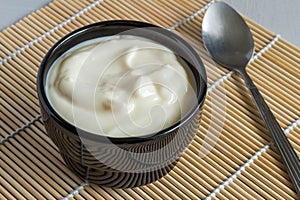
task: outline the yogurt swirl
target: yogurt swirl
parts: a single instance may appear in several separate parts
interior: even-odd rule
[[[47,75],[46,94],[54,110],[65,120],[79,128],[90,132],[96,134],[113,137],[138,137],[157,132],[170,126],[181,119],[195,102],[195,98],[190,75],[176,55],[166,47],[145,38],[123,35],[125,36],[112,36],[89,40],[73,47],[54,62]]]

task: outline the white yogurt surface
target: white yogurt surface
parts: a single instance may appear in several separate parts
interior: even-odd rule
[[[48,73],[47,79],[46,92],[51,104],[58,114],[67,121],[75,126],[92,133],[113,137],[125,137],[140,136],[156,132],[170,126],[182,118],[194,103],[195,97],[193,89],[190,84],[190,77],[175,55],[167,48],[161,45],[140,37],[130,36],[112,36],[92,40],[79,44],[68,51],[55,62]]]

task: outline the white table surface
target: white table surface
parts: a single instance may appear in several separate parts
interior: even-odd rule
[[[284,38],[294,44],[298,47],[300,47],[300,0],[222,0],[229,4],[238,11],[270,30],[277,34],[280,34]],[[32,12],[36,10],[49,3],[51,0],[0,0],[0,30],[5,28],[16,22]]]

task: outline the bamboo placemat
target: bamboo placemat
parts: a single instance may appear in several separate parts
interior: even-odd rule
[[[171,199],[298,199],[279,156],[272,144],[270,136],[239,75],[219,67],[212,61],[204,50],[201,35],[201,23],[206,9],[214,1],[204,0],[167,1],[157,0],[148,1],[110,0],[103,1],[81,0],[56,0],[1,32],[1,61],[0,78],[1,98],[0,102],[1,118],[0,128],[1,156],[0,199]],[[203,112],[202,120],[197,135],[176,166],[168,175],[150,185],[129,189],[116,189],[106,188],[84,182],[73,174],[65,165],[56,147],[47,136],[40,116],[36,88],[36,77],[39,65],[46,52],[60,38],[71,31],[88,24],[109,19],[130,19],[150,22],[177,32],[190,42],[199,53],[205,65],[208,76],[208,93]],[[255,56],[247,69],[300,157],[300,51],[293,45],[250,20],[246,19],[255,39]]]

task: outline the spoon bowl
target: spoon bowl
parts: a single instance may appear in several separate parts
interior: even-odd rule
[[[226,4],[221,2],[212,5],[207,11],[204,18],[202,26],[202,37],[205,42],[205,46],[208,51],[217,62],[222,65],[232,70],[244,69],[253,55],[254,49],[254,43],[252,35],[247,25],[237,12]]]
[[[252,35],[249,28],[243,19],[235,10],[225,3],[219,2],[210,6],[205,14],[202,25],[202,35],[205,46],[209,53],[215,61],[227,68],[235,71],[241,74],[244,79],[245,83],[253,97],[255,103],[265,123],[267,128],[271,134],[272,139],[280,154],[287,169],[287,171],[295,187],[296,192],[300,197],[300,163],[296,153],[267,105],[262,96],[249,76],[246,72],[246,67],[253,55],[254,49],[254,44]]]

